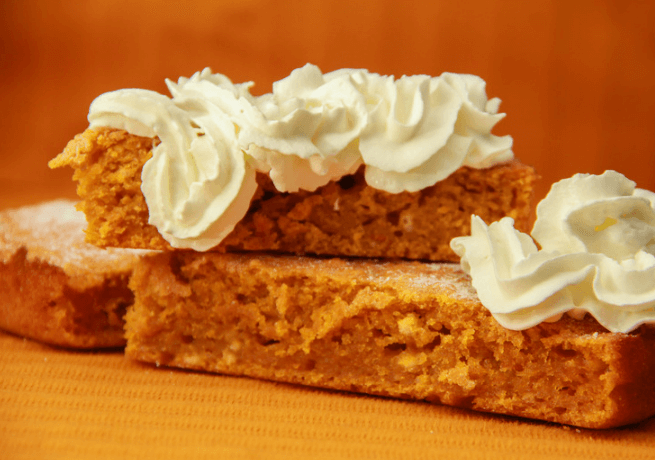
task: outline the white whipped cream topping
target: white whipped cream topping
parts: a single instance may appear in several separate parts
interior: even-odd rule
[[[472,217],[471,236],[455,238],[450,245],[461,258],[462,267],[469,273],[482,303],[504,327],[517,330],[529,328],[543,321],[554,321],[567,312],[578,319],[588,312],[611,332],[628,332],[645,323],[655,322],[655,193],[635,188],[635,183],[613,170],[599,176],[579,174],[555,184],[537,209],[537,217],[531,237],[514,229],[512,218],[505,218],[488,226],[477,216]]]
[[[243,124],[244,112],[252,107],[254,99],[249,90],[255,83],[249,82],[234,84],[229,78],[221,74],[213,73],[210,68],[205,68],[201,72],[197,72],[189,78],[179,77],[177,84],[167,79],[166,83],[177,106],[183,105],[183,101],[195,101],[199,100],[211,103],[227,115],[238,126]]]
[[[326,75],[326,79],[341,78],[346,74],[362,94],[366,96],[369,121],[359,140],[359,146],[366,168],[366,180],[369,185],[393,193],[404,191],[415,191],[431,186],[447,177],[464,164],[478,169],[509,160],[513,157],[511,136],[498,137],[489,133],[494,126],[505,114],[497,114],[500,102],[497,98],[488,101],[485,91],[485,82],[477,76],[446,73],[437,78],[424,75],[406,76],[396,79],[392,77],[369,73],[365,70],[353,70],[345,69]]]
[[[256,98],[250,108],[245,111],[245,121],[240,125],[239,143],[256,161],[258,169],[269,174],[277,190],[293,192],[300,189],[313,190],[347,174],[353,173],[362,162],[355,142],[368,122],[364,96],[357,90],[347,77],[326,80],[318,67],[309,64],[293,71],[289,76],[273,84],[273,92]]]
[[[371,186],[391,192],[414,191],[430,186],[446,177],[463,165],[482,168],[512,159],[511,138],[491,136],[490,130],[504,116],[497,114],[499,99],[487,100],[484,80],[470,75],[445,74],[434,78],[422,75],[396,79],[362,70],[344,69],[323,75],[318,67],[308,64],[273,84],[273,92],[257,97],[250,95],[251,82],[234,85],[225,75],[211,73],[209,68],[176,82],[166,81],[173,98],[145,90],[127,89],[101,95],[92,103],[89,114],[90,127],[111,127],[125,130],[136,135],[159,138],[161,142],[143,168],[142,187],[150,212],[150,221],[173,247],[206,250],[218,244],[244,215],[256,188],[254,171],[267,172],[278,190],[285,192],[315,189],[356,171],[362,163],[366,164],[366,180]]]
[[[149,210],[149,223],[156,226],[162,237],[174,247],[204,251],[216,246],[244,216],[256,190],[255,171],[246,161],[243,153],[237,144],[235,126],[228,116],[215,105],[203,99],[181,98],[178,103],[165,96],[148,90],[129,89],[102,94],[91,104],[89,115],[90,127],[110,127],[124,129],[133,134],[151,137],[158,136],[161,142],[153,150],[153,156],[144,165],[142,173],[142,188]]]

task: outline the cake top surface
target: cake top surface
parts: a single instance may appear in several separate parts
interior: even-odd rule
[[[442,294],[455,300],[479,303],[478,297],[471,283],[469,275],[456,263],[430,263],[413,261],[358,258],[325,258],[289,255],[272,255],[261,253],[236,253],[216,254],[208,253],[206,257],[188,256],[194,258],[190,262],[198,272],[202,272],[204,264],[217,260],[228,261],[231,270],[240,271],[250,267],[264,265],[270,269],[272,267],[279,278],[294,277],[304,278],[309,276],[326,282],[337,279],[350,284],[375,285],[376,289],[388,287],[397,292],[402,291],[408,295],[428,299]]]
[[[75,209],[75,202],[61,199],[39,204],[0,212],[0,260],[6,264],[21,248],[25,248],[27,261],[40,261],[62,268],[67,275],[78,277],[89,277],[89,280],[114,273],[129,272],[138,258],[147,251],[124,249],[101,249],[84,242],[84,232],[86,221],[83,213]]]
[[[487,99],[485,81],[474,75],[445,73],[437,77],[422,75],[395,77],[376,74],[363,69],[343,69],[323,74],[318,67],[308,64],[273,85],[272,92],[259,96],[250,95],[251,83],[234,84],[225,76],[206,69],[176,83],[167,81],[172,97],[142,89],[125,89],[103,94],[94,100],[89,111],[90,128],[121,128],[134,135],[160,138],[142,172],[142,190],[148,207],[150,222],[173,247],[205,251],[219,244],[243,217],[256,190],[255,172],[267,173],[279,191],[313,190],[353,172],[364,164],[366,181],[370,186],[394,193],[420,190],[446,178],[461,166],[484,168],[513,159],[511,137],[491,135],[492,129],[505,115],[498,113],[500,99]]]
[[[426,294],[431,297],[436,293],[444,293],[456,300],[478,301],[478,297],[470,282],[470,278],[458,265],[450,263],[431,263],[400,261],[376,261],[372,263],[366,259],[344,260],[339,262],[358,272],[361,276],[377,285],[393,284],[395,286],[402,286],[405,291],[421,295]]]

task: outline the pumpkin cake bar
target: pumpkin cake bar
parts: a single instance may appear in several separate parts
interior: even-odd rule
[[[274,84],[272,92],[257,97],[249,93],[252,83],[233,84],[226,76],[212,73],[208,68],[176,83],[167,81],[171,97],[148,90],[124,89],[102,94],[89,106],[89,128],[70,141],[63,152],[49,163],[52,168],[71,166],[88,223],[87,241],[98,246],[165,250],[190,249],[203,252],[274,251],[278,253],[458,261],[449,244],[452,238],[469,233],[472,213],[490,222],[512,216],[518,229],[530,229],[535,170],[514,159],[511,136],[495,136],[490,131],[502,117],[499,98],[487,99],[484,81],[477,76],[445,73],[438,77],[423,75],[398,77],[380,75],[361,69],[342,69],[324,74],[310,63]]]
[[[293,193],[284,193],[276,190],[267,174],[257,173],[258,188],[245,216],[214,251],[275,251],[284,253],[457,261],[457,257],[449,246],[450,239],[470,233],[470,215],[475,214],[490,222],[506,216],[514,218],[518,229],[529,230],[531,224],[533,189],[537,177],[532,167],[513,161],[485,169],[462,167],[446,179],[416,192],[389,193],[366,185],[362,168],[356,173],[331,182],[313,192],[301,190]],[[80,205],[88,220],[87,241],[100,247],[117,247],[171,250],[171,246],[162,237],[154,226],[148,224],[149,212],[141,188],[141,171],[159,140],[132,135],[120,129],[87,129],[71,141],[61,155],[51,162],[51,167],[70,166],[75,169],[74,178],[78,183],[77,192],[82,201]]]
[[[655,372],[655,327],[645,325],[629,334],[610,333],[590,317],[578,321],[567,316],[556,323],[544,323],[520,332],[503,328],[480,303],[467,276],[458,265],[401,261],[322,259],[292,256],[175,252],[143,258],[129,283],[135,294],[135,302],[126,315],[127,357],[154,364],[260,378],[333,389],[425,401],[591,428],[606,428],[637,422],[655,414],[655,393],[651,390]]]
[[[123,347],[125,341],[123,331],[123,317],[128,306],[132,304],[134,297],[127,284],[134,265],[140,256],[139,251],[119,249],[102,250],[84,242],[83,230],[86,224],[83,213],[76,211],[74,201],[58,200],[38,205],[3,211],[0,216],[0,328],[12,333],[57,346],[77,348]]]

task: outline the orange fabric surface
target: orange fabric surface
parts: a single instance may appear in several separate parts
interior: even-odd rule
[[[76,352],[53,348],[0,332],[0,459],[114,459],[118,458],[159,459],[404,459],[596,459],[644,460],[655,456],[655,419],[628,428],[606,431],[594,431],[478,413],[442,406],[318,390],[250,379],[157,368],[130,361],[119,352]]]

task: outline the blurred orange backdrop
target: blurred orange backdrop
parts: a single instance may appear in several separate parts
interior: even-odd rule
[[[494,133],[513,135],[515,156],[536,167],[543,179],[537,194],[543,196],[552,182],[579,172],[599,173],[606,169],[618,170],[644,187],[655,191],[655,31],[655,2],[615,0],[454,1],[236,0],[179,2],[146,0],[84,1],[33,1],[3,0],[0,21],[0,108],[2,112],[1,134],[0,207],[38,200],[52,194],[74,196],[70,171],[49,171],[46,165],[75,134],[85,129],[88,106],[99,93],[134,86],[166,92],[164,78],[178,79],[208,66],[238,82],[255,80],[257,93],[269,92],[271,83],[310,61],[327,71],[343,67],[365,68],[382,74],[439,74],[445,71],[478,74],[486,80],[488,96],[502,98],[501,111],[508,113]]]

